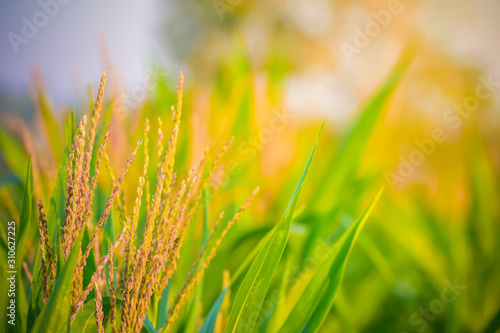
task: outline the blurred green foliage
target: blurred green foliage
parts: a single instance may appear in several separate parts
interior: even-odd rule
[[[228,63],[220,61],[214,70],[213,83],[204,85],[188,83],[184,96],[184,111],[175,170],[188,170],[201,155],[205,146],[221,146],[234,134],[235,142],[219,169],[205,199],[205,211],[200,211],[182,249],[178,270],[165,294],[180,288],[198,250],[206,239],[207,229],[221,210],[233,214],[241,199],[257,185],[261,185],[261,193],[246,216],[228,234],[195,293],[189,300],[175,326],[176,331],[239,331],[236,316],[240,315],[258,323],[254,331],[264,332],[287,331],[359,332],[497,332],[500,326],[500,268],[498,264],[500,225],[498,168],[493,159],[490,139],[481,132],[478,121],[469,118],[457,140],[440,145],[399,184],[393,184],[390,176],[401,167],[399,157],[411,155],[418,147],[404,144],[421,138],[437,126],[429,119],[418,118],[412,126],[397,117],[399,110],[410,110],[404,97],[410,86],[427,82],[413,68],[424,68],[422,56],[411,47],[404,52],[388,76],[356,112],[346,130],[328,122],[317,144],[315,156],[304,183],[300,201],[290,200],[302,173],[305,159],[321,119],[314,115],[294,115],[289,120],[279,117],[287,112],[279,107],[280,79],[289,65],[276,57],[269,60],[265,74],[267,89],[259,86],[245,50],[236,47]],[[15,131],[5,126],[0,127],[0,153],[9,170],[0,175],[1,221],[17,221],[27,239],[18,254],[27,265],[27,270],[20,269],[19,312],[28,315],[29,300],[34,297],[27,272],[37,272],[38,225],[35,199],[50,203],[49,215],[56,220],[64,195],[64,157],[74,132],[75,120],[86,108],[57,120],[44,95],[40,93],[37,129]],[[112,133],[109,154],[115,170],[119,170],[136,142],[141,138],[144,119],[151,118],[151,134],[158,131],[157,117],[170,126],[170,105],[175,103],[174,83],[166,77],[157,77],[158,87],[148,99],[132,112],[110,99],[96,142],[98,146],[106,129]],[[125,185],[125,203],[129,214],[145,156],[140,152]],[[111,186],[108,177],[101,177],[95,203],[94,226],[107,200],[105,195]],[[153,302],[149,314],[155,328],[159,330],[169,304]],[[103,253],[120,231],[115,219],[110,218],[102,236]],[[2,222],[0,283],[6,291],[6,225]],[[464,88],[453,92],[456,99],[465,98],[474,84],[464,73]],[[56,325],[47,314],[60,304],[55,300],[37,315],[46,318],[44,325]],[[369,205],[382,185],[386,188],[375,208]],[[33,185],[24,177],[29,160],[33,166]],[[59,288],[64,289],[64,278],[68,273],[69,261],[61,270]],[[96,306],[90,301],[82,313],[90,317]],[[33,186],[32,197],[26,198],[25,183]],[[248,294],[258,299],[256,305],[246,302]],[[286,233],[285,239],[275,236],[281,226]],[[229,271],[230,283],[223,284],[223,273]],[[270,260],[261,249],[277,252]],[[152,154],[150,164],[158,165],[158,156]],[[2,294],[0,307],[5,308],[8,299]],[[34,149],[33,142],[43,140],[40,149]],[[363,215],[368,206],[373,210],[371,217]],[[22,328],[30,320],[21,314]],[[34,330],[43,331],[39,318]],[[150,151],[158,151],[153,138]],[[258,267],[266,268],[266,275],[261,276]],[[154,185],[154,175],[150,175],[151,190]],[[275,126],[280,119],[285,126]]]

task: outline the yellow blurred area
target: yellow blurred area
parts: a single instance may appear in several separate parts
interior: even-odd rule
[[[335,244],[340,234],[364,211],[381,186],[386,189],[349,259],[340,291],[321,331],[328,332],[495,332],[500,326],[500,269],[498,263],[500,223],[500,39],[500,1],[428,1],[230,0],[169,2],[163,10],[162,44],[174,61],[161,70],[148,74],[138,89],[129,89],[121,80],[126,69],[114,65],[119,56],[100,50],[108,75],[102,121],[110,127],[109,155],[114,173],[118,175],[142,135],[146,117],[150,123],[150,165],[158,166],[159,118],[165,146],[171,130],[171,107],[175,102],[175,85],[181,68],[185,77],[182,120],[176,159],[179,180],[185,178],[190,168],[196,168],[207,146],[211,162],[233,136],[233,143],[215,172],[209,192],[210,222],[222,209],[232,213],[257,185],[261,188],[248,213],[234,228],[207,274],[200,318],[205,316],[218,295],[224,269],[234,274],[267,233],[277,225],[298,182],[322,120],[326,122],[292,224],[289,241],[268,293],[281,288],[283,274],[304,264],[320,241]],[[62,145],[66,144],[70,109],[54,107],[42,75],[36,75],[31,98],[35,107],[28,122],[17,113],[1,114],[2,175],[6,175],[0,194],[2,199],[1,218],[18,215],[19,179],[23,179],[27,153],[32,153],[36,196],[48,202],[60,166]],[[457,280],[468,288],[440,313],[434,312],[432,321],[419,311],[441,297],[446,284]],[[129,211],[136,196],[135,190],[146,159],[141,150],[125,181],[124,198]],[[51,133],[42,104],[45,95],[63,141],[58,149],[51,146]],[[88,91],[76,106],[76,120],[90,111],[98,82],[92,82]],[[287,295],[286,313],[290,312],[314,272],[305,272],[306,279],[298,281],[293,295]],[[185,257],[193,257],[204,230],[195,227]],[[101,201],[112,184],[109,176],[100,176]],[[179,264],[182,274],[190,269],[190,260]],[[180,330],[188,319],[187,311],[181,317]],[[260,332],[272,332],[276,321]]]

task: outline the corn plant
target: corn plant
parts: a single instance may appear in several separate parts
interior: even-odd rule
[[[224,213],[220,214],[169,309],[163,314],[157,310],[167,302],[165,292],[177,268],[183,243],[214,172],[230,145],[232,139],[209,164],[207,148],[198,166],[189,170],[185,179],[179,180],[174,167],[182,110],[183,75],[179,79],[176,105],[172,107],[172,127],[170,138],[163,149],[163,130],[159,127],[157,156],[163,156],[156,167],[156,184],[149,184],[149,155],[150,128],[149,119],[145,120],[142,138],[131,153],[120,175],[116,176],[111,168],[107,149],[110,133],[96,141],[101,111],[106,76],[104,72],[90,120],[84,115],[74,130],[74,135],[65,153],[50,201],[48,213],[42,200],[38,200],[39,245],[32,274],[31,293],[25,323],[20,315],[16,322],[22,331],[37,332],[106,332],[172,331],[181,310],[199,282],[225,236],[247,208],[257,192],[258,188],[243,202],[229,221],[223,224]],[[257,323],[256,309],[263,301],[286,245],[298,199],[316,147],[317,139],[299,182],[282,219],[270,232],[253,260],[239,289],[225,326],[227,332],[252,331]],[[351,248],[375,202],[336,244],[333,254],[322,264],[280,330],[286,332],[292,327],[310,327],[319,328],[330,308]],[[141,146],[144,157],[143,173],[139,177],[136,197],[130,215],[125,204],[122,186]],[[111,181],[111,189],[106,203],[95,225],[90,224],[100,174],[104,166]],[[29,161],[20,223],[29,223],[33,196],[31,159]],[[201,326],[200,331],[213,332],[227,287]],[[303,306],[322,296],[326,304],[318,305],[321,311],[304,311]],[[113,226],[110,222],[112,207],[116,208],[120,231],[115,239]],[[107,246],[107,251],[94,266],[89,259],[98,257],[99,246]],[[141,233],[137,226],[144,213],[144,229]],[[324,293],[319,286],[331,285]]]
[[[386,157],[394,152],[380,146],[380,124],[410,62],[411,55],[406,53],[356,115],[347,131],[335,137],[330,128],[316,138],[304,168],[295,168],[310,147],[302,143],[312,132],[301,123],[297,137],[287,139],[296,150],[293,158],[272,182],[252,163],[242,164],[243,176],[232,175],[225,186],[220,186],[220,174],[235,157],[238,141],[258,130],[250,112],[251,83],[242,79],[248,72],[234,74],[239,88],[227,101],[220,92],[213,91],[212,107],[239,110],[222,119],[211,119],[212,135],[223,141],[236,136],[216,152],[196,150],[190,110],[196,91],[184,90],[182,73],[176,90],[160,84],[161,94],[129,116],[118,118],[112,103],[104,103],[105,74],[95,97],[89,103],[90,114],[66,112],[63,127],[40,89],[37,94],[39,117],[46,141],[42,151],[32,149],[35,136],[23,135],[21,141],[0,126],[0,148],[10,173],[0,178],[1,214],[16,223],[15,326],[4,320],[7,332],[292,332],[411,331],[415,325],[407,317],[441,293],[442,281],[457,278],[469,288],[441,316],[428,323],[429,331],[442,331],[443,327],[469,327],[470,331],[494,332],[498,326],[497,291],[492,255],[495,251],[495,204],[498,193],[488,158],[472,129],[465,132],[471,162],[463,180],[450,182],[470,190],[470,210],[464,208],[448,219],[456,226],[451,230],[444,209],[418,192],[384,193],[378,189],[384,173],[366,166],[369,157],[385,149]],[[9,253],[8,234],[1,223],[0,252],[2,266]],[[488,295],[477,292],[482,282],[492,291]],[[10,288],[5,276],[0,276],[1,290]],[[2,294],[0,305],[6,308],[10,300]],[[472,261],[477,268],[477,275],[467,271]],[[273,161],[258,159],[264,169]],[[419,290],[419,294],[412,293],[412,285]]]

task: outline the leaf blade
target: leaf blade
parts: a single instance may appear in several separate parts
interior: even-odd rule
[[[214,331],[214,329],[219,311],[229,288],[225,288],[221,293],[215,302],[211,309],[198,333],[210,333]]]
[[[276,226],[273,234],[260,251],[251,266],[243,282],[238,291],[225,332],[246,332],[251,331],[257,320],[256,314],[259,312],[275,271],[280,260],[288,239],[289,234],[294,211],[297,205],[301,190],[312,160],[324,122],[320,129],[304,170],[280,223]]]
[[[70,305],[70,301],[74,270],[77,263],[77,257],[81,246],[83,235],[82,231],[78,237],[65,265],[59,277],[56,279],[53,290],[46,305],[35,322],[32,333],[53,332],[65,332],[69,329]]]
[[[383,190],[382,188],[377,194],[368,207],[358,219],[344,234],[335,245],[337,251],[332,251],[329,256],[319,267],[300,296],[285,322],[281,327],[279,332],[284,333],[284,332],[295,331],[300,327],[301,331],[310,332],[314,332],[320,327],[327,315],[332,305],[341,282],[347,261],[354,244],[361,230],[372,211]]]

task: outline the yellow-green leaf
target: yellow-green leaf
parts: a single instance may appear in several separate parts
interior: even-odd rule
[[[366,210],[359,218],[345,233],[337,242],[327,259],[318,268],[298,300],[279,332],[282,333],[294,331],[297,332],[314,332],[318,330],[328,314],[335,298],[336,293],[341,282],[348,258],[355,242],[368,217],[371,213],[382,192],[382,188]]]
[[[319,132],[305,168],[284,215],[280,223],[276,226],[272,235],[257,255],[238,291],[225,332],[248,332],[252,331],[256,322],[264,299],[287,242],[293,215],[298,202],[303,183],[308,172],[323,125],[323,123]]]

